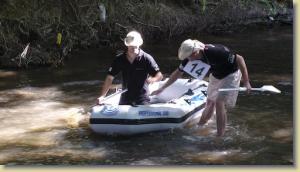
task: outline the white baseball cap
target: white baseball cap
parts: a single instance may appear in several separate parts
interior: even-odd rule
[[[178,58],[181,60],[183,60],[188,57],[191,56],[192,53],[202,49],[204,49],[205,45],[201,42],[197,40],[194,40],[188,39],[184,41],[183,41],[178,51]]]
[[[127,46],[136,46],[138,47],[142,45],[143,44],[143,40],[140,33],[136,31],[133,31],[129,32],[124,40],[124,44]]]

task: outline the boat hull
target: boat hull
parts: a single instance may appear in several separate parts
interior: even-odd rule
[[[90,120],[90,128],[96,133],[112,135],[130,135],[163,130],[167,130],[179,128],[183,128],[197,124],[200,119],[206,103],[206,98],[207,82],[195,80],[191,81],[187,79],[180,79],[171,86],[165,90],[163,94],[151,98],[153,104],[133,106],[129,105],[117,105],[120,96],[114,98],[111,102],[104,105],[99,105],[92,108]],[[150,92],[161,86],[165,81],[151,87],[150,88]]]

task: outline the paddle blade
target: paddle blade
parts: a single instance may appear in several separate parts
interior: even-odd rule
[[[276,93],[280,93],[282,92],[278,89],[271,85],[265,85],[260,88],[264,91],[268,91]]]

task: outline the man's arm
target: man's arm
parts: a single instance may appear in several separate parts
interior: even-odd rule
[[[157,72],[155,76],[151,77],[153,76],[149,76],[147,79],[147,83],[150,84],[154,82],[157,82],[162,80],[163,78],[163,76],[161,72],[159,72],[161,71]]]
[[[250,85],[248,73],[246,64],[243,57],[237,54],[236,57],[236,61],[240,70],[242,74],[243,79],[243,83],[244,85],[247,89],[249,92],[251,89],[251,85]]]
[[[110,87],[112,84],[112,82],[114,78],[112,75],[107,75],[102,87],[101,91],[100,96],[98,99],[99,102],[98,103],[100,104],[102,99],[106,96],[107,93],[110,88]]]

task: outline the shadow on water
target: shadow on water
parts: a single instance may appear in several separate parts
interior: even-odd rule
[[[228,112],[228,123],[225,136],[221,138],[216,137],[215,118],[202,128],[193,128],[185,130],[178,130],[158,132],[126,137],[97,135],[90,130],[88,124],[88,113],[82,113],[82,108],[86,108],[94,104],[99,92],[109,64],[112,60],[115,51],[110,49],[94,50],[76,52],[72,61],[67,62],[63,68],[55,69],[35,69],[24,71],[0,71],[0,164],[5,164],[11,166],[23,164],[28,165],[47,165],[51,164],[66,165],[187,165],[216,165],[220,164],[235,165],[293,165],[293,137],[294,133],[293,122],[293,38],[292,28],[282,28],[273,30],[255,31],[232,35],[204,36],[199,39],[206,43],[222,43],[235,50],[245,57],[249,71],[252,86],[273,85],[283,92],[278,95],[253,91],[249,96],[241,92],[236,107]],[[157,45],[149,45],[145,44],[143,48],[157,59],[163,73],[167,76],[178,66],[179,62],[176,57],[178,46],[182,40],[175,40],[174,42],[164,43]],[[120,82],[119,75],[116,82]]]

